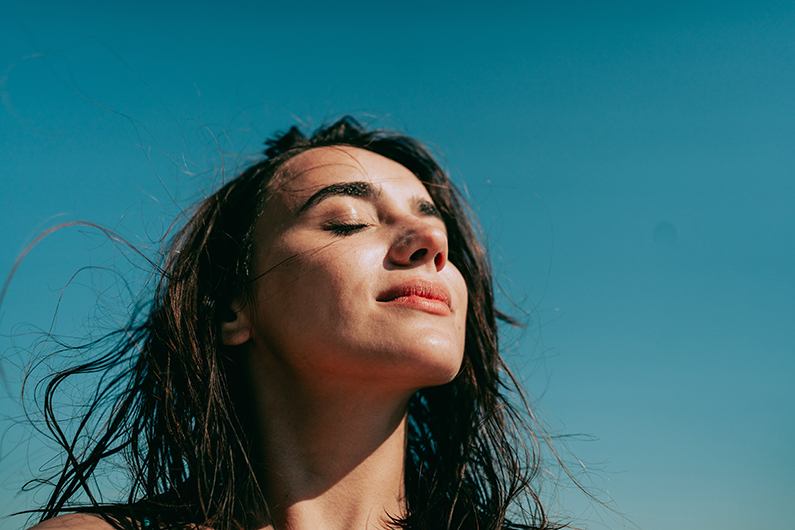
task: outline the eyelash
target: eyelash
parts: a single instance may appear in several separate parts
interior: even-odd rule
[[[329,231],[338,236],[344,236],[352,234],[361,230],[368,227],[370,225],[359,223],[349,223],[335,222],[333,223],[329,223],[325,228],[325,230]]]

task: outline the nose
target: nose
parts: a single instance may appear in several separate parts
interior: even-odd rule
[[[403,222],[401,228],[401,233],[397,236],[389,250],[387,257],[390,262],[400,267],[409,267],[422,265],[426,263],[432,263],[438,273],[445,267],[448,257],[448,242],[446,233],[440,228],[421,219],[414,219]]]

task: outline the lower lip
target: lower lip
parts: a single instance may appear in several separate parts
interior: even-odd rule
[[[428,313],[443,316],[451,315],[451,309],[446,303],[440,300],[431,299],[413,295],[409,296],[403,296],[387,301],[383,302],[391,306],[408,308],[423,311]]]

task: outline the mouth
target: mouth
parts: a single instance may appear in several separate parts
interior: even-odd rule
[[[433,314],[444,316],[451,314],[451,299],[448,289],[441,283],[418,279],[409,281],[389,289],[378,296],[377,301],[396,307],[401,307],[423,311]]]

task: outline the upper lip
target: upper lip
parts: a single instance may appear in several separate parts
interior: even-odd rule
[[[451,299],[449,291],[442,283],[423,279],[414,279],[397,285],[388,289],[380,294],[376,300],[380,302],[385,302],[406,296],[416,296],[433,300],[443,301],[449,308],[451,305]]]

